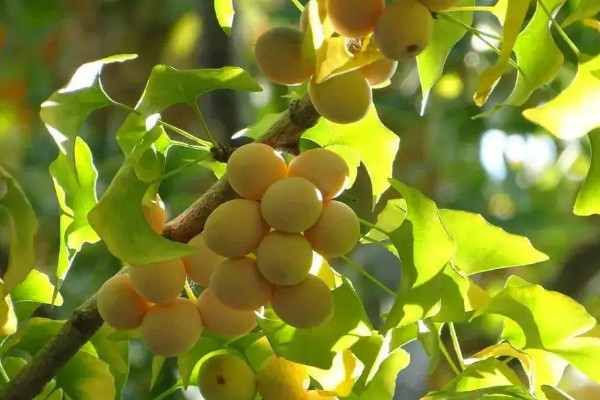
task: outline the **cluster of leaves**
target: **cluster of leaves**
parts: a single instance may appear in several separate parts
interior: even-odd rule
[[[561,294],[511,275],[500,292],[491,295],[475,283],[474,275],[493,270],[533,264],[547,259],[526,238],[508,233],[488,223],[480,215],[456,210],[442,209],[416,189],[390,177],[400,139],[383,125],[373,107],[366,118],[354,124],[340,125],[322,119],[302,136],[301,149],[323,146],[341,155],[353,170],[350,185],[354,182],[359,164],[365,165],[371,181],[373,205],[388,191],[393,194],[374,223],[366,227],[363,242],[377,242],[399,258],[402,266],[402,283],[397,293],[389,290],[395,299],[381,330],[374,329],[351,282],[333,271],[335,314],[330,321],[312,330],[289,327],[268,311],[259,318],[260,330],[230,342],[205,334],[191,351],[177,358],[181,378],[174,388],[189,386],[206,355],[224,348],[244,356],[254,368],[272,352],[316,368],[312,375],[316,382],[341,397],[353,399],[392,399],[397,374],[409,365],[409,356],[401,346],[419,339],[430,355],[433,367],[446,351],[439,334],[446,326],[451,331],[458,365],[447,357],[457,375],[440,391],[429,393],[424,399],[569,399],[557,386],[567,364],[573,365],[599,384],[600,336],[597,322],[580,304]],[[50,167],[62,215],[60,220],[61,246],[56,272],[58,279],[56,288],[45,275],[34,269],[34,237],[38,223],[23,191],[7,171],[0,169],[9,189],[0,202],[0,209],[6,210],[11,228],[10,262],[1,287],[4,301],[0,303],[1,334],[8,337],[0,346],[3,379],[10,380],[65,322],[29,317],[39,304],[62,304],[59,288],[82,245],[102,240],[113,255],[126,264],[146,264],[191,254],[189,246],[169,241],[153,231],[144,220],[141,205],[145,198],[154,198],[161,180],[193,164],[201,164],[221,177],[224,165],[211,158],[211,144],[163,121],[160,114],[172,104],[183,103],[198,111],[197,98],[211,90],[261,91],[260,87],[247,72],[233,66],[212,70],[179,70],[163,65],[155,66],[138,104],[133,108],[112,100],[102,87],[100,73],[106,64],[131,60],[134,56],[122,54],[82,65],[68,83],[42,104],[41,117],[56,143],[60,153]],[[535,90],[554,79],[565,60],[552,35],[552,29],[565,33],[552,16],[565,1],[539,0],[523,30],[533,0],[501,0],[489,9],[503,24],[504,33],[497,63],[481,73],[474,99],[482,106],[509,65],[518,66],[518,78],[510,97],[481,116],[503,107],[522,105]],[[600,214],[600,136],[598,115],[593,108],[600,99],[600,56],[583,55],[572,45],[579,61],[578,72],[571,85],[547,104],[524,111],[524,116],[560,138],[576,138],[589,134],[593,155],[591,168],[574,207],[578,215]],[[117,398],[127,378],[128,361],[127,341],[137,334],[115,332],[104,326],[66,365],[38,398],[102,399]],[[90,149],[77,133],[86,119],[93,111],[110,106],[121,108],[128,114],[115,136],[126,160],[99,200],[96,191],[97,174]],[[456,11],[438,14],[431,45],[417,59],[424,97],[423,109],[429,92],[441,75],[447,55],[466,31],[481,35],[472,25],[473,0],[464,0]],[[499,315],[504,328],[497,343],[464,360],[452,324],[465,323],[486,315]],[[600,6],[590,1],[580,1],[562,24],[566,25],[597,14]],[[215,1],[219,21],[229,33],[233,19],[231,1]],[[165,171],[170,148],[184,148],[193,161],[176,163],[172,170]],[[352,67],[353,60],[342,55],[317,69],[329,73]],[[257,139],[278,116],[271,114],[242,133]],[[504,359],[517,359],[527,378],[523,381]],[[165,359],[156,357],[153,370],[153,383]],[[176,141],[167,133],[184,136],[193,143]]]

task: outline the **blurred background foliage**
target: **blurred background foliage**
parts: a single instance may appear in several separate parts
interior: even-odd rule
[[[224,143],[235,133],[269,113],[285,110],[290,89],[272,84],[259,74],[253,60],[253,46],[259,34],[274,25],[298,23],[299,11],[289,0],[238,0],[232,37],[225,36],[217,24],[211,0],[1,0],[0,5],[0,164],[21,181],[39,217],[41,226],[37,238],[37,268],[54,277],[59,241],[59,210],[48,168],[58,151],[38,117],[40,104],[55,90],[63,85],[80,64],[116,53],[138,53],[140,58],[132,62],[107,66],[102,80],[110,96],[126,104],[135,105],[153,65],[163,63],[180,68],[206,68],[236,65],[247,69],[266,90],[252,95],[221,91],[203,96],[201,106],[212,132]],[[381,120],[402,139],[394,176],[434,199],[440,207],[473,211],[511,232],[528,236],[537,248],[551,256],[549,261],[529,267],[488,273],[477,282],[491,291],[499,290],[510,273],[564,293],[584,303],[592,314],[600,318],[600,218],[579,218],[572,213],[575,196],[589,166],[589,144],[587,140],[560,141],[524,119],[519,108],[506,108],[485,119],[472,119],[482,111],[472,101],[477,74],[496,59],[487,45],[467,34],[450,54],[442,79],[435,86],[421,117],[422,96],[415,62],[402,63],[390,87],[374,92]],[[55,318],[65,318],[121,266],[101,244],[87,245],[77,257],[62,290],[66,305],[59,308],[41,307],[36,313]],[[124,159],[113,136],[127,114],[112,107],[95,113],[84,125],[81,135],[91,147],[100,176],[97,192],[102,193]],[[176,381],[173,365],[166,363],[154,388],[150,389],[152,358],[140,344],[133,341],[130,352],[132,367],[125,399],[153,399]],[[439,388],[451,374],[443,361],[428,379],[428,359],[420,344],[409,345],[413,357],[411,366],[399,375],[397,399],[417,399],[429,389]],[[160,191],[170,217],[178,214],[215,180],[211,172],[195,166],[163,182]],[[351,257],[392,287],[397,287],[400,274],[396,259],[377,246],[367,244],[355,250]],[[494,320],[482,318],[458,327],[465,353],[470,354],[492,341],[499,329]],[[556,81],[536,92],[525,105],[527,109],[551,98],[571,81],[576,71],[576,58],[557,34],[554,39],[564,52],[567,60]],[[374,321],[390,307],[390,300],[356,275],[352,277]],[[579,22],[568,27],[567,33],[584,53],[600,54],[600,34]],[[600,391],[572,369],[568,371],[562,385],[579,399],[598,399]],[[372,218],[368,180],[363,169],[350,195],[350,201],[364,218]],[[189,108],[173,105],[164,115],[167,121],[201,136],[201,127]],[[499,23],[490,14],[476,12],[474,26],[488,32],[501,34]],[[513,70],[502,80],[489,103],[501,102],[510,92],[517,74]],[[0,269],[6,269],[8,230],[0,214]],[[176,392],[165,398],[198,398],[197,389],[185,394]],[[391,196],[385,195],[375,214]],[[568,1],[564,8],[573,7],[577,1]],[[172,160],[186,155],[171,153]]]

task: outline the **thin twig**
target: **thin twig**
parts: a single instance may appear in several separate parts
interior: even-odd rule
[[[461,371],[464,371],[465,367],[464,358],[456,332],[455,328],[454,323],[450,322],[448,325],[451,338],[456,356],[460,367]]]
[[[198,102],[194,102],[193,107],[192,107],[197,118],[200,122],[206,135],[212,143],[214,147],[218,147],[218,142],[216,141],[212,135],[204,117],[197,103]]]
[[[387,293],[395,297],[397,294],[381,282],[371,274],[363,268],[348,257],[346,256],[339,257],[355,269],[370,281]]]
[[[562,27],[557,22],[548,9],[545,4],[541,0],[537,0],[538,3],[550,20],[552,24],[556,29],[560,35],[575,54],[579,58],[581,53],[577,47],[574,43],[568,36]]]
[[[361,218],[358,218],[360,223],[370,228],[378,231],[384,234],[389,237],[391,234],[390,232],[385,230],[386,229],[381,228],[370,222]]]

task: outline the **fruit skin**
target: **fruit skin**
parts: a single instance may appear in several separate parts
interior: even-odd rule
[[[310,78],[315,69],[314,60],[303,53],[303,34],[299,29],[292,27],[274,27],[262,34],[258,39],[255,48],[255,54],[256,62],[260,70],[267,78],[276,83],[286,85],[300,84]]]
[[[307,393],[306,389],[309,382],[309,377],[307,369],[304,365],[298,364],[274,355],[264,361],[259,370],[256,377],[258,391],[265,400],[301,400],[305,397]]]
[[[255,315],[253,311],[241,311],[226,306],[216,298],[211,289],[205,289],[198,298],[197,305],[201,314],[204,327],[207,331],[220,336],[231,337],[241,336],[251,331],[257,324]]]
[[[226,258],[215,253],[211,250],[207,246],[202,233],[189,240],[188,244],[195,248],[195,253],[182,259],[184,266],[189,277],[196,283],[205,288],[209,286],[209,280],[212,273],[216,267],[226,259]]]
[[[312,227],[305,232],[305,236],[311,244],[316,252],[327,258],[338,257],[348,253],[354,248],[360,237],[360,223],[354,211],[347,205],[338,201],[332,200],[324,204],[323,211],[320,218]]]
[[[147,313],[141,325],[142,340],[150,350],[155,354],[166,357],[171,357],[185,352],[191,349],[197,341],[203,328],[200,312],[194,303],[187,299],[179,297],[169,303],[154,305]]]
[[[240,257],[255,251],[258,245],[263,238],[269,231],[269,227],[262,217],[260,204],[252,200],[240,199],[235,199],[219,205],[209,216],[205,224],[203,235],[207,246],[214,252],[225,257]]]
[[[305,279],[308,275],[312,264],[313,252],[311,245],[302,234],[272,231],[262,241],[257,250],[256,255],[258,268],[265,279],[274,284],[284,286],[295,285]]]
[[[103,320],[113,328],[121,330],[128,330],[138,328],[141,324],[144,317],[152,305],[142,298],[134,289],[128,274],[124,273],[112,277],[103,284],[98,293],[97,300],[98,311]]]
[[[376,44],[383,55],[390,59],[400,61],[416,56],[423,51],[430,41],[432,33],[433,23],[433,19],[429,10],[417,0],[399,0],[387,7],[377,22],[374,35],[374,39]]]
[[[381,59],[372,63],[364,66],[359,70],[363,75],[369,82],[372,87],[375,87],[383,84],[387,81],[392,78],[396,71],[399,62],[385,58]]]
[[[272,293],[272,286],[260,273],[254,259],[247,257],[227,259],[216,268],[211,277],[209,286],[216,297],[226,306],[239,310],[252,311],[264,305],[271,299]]]
[[[231,354],[218,354],[205,361],[200,368],[198,379],[198,386],[202,395],[205,400],[254,400],[257,391],[255,375],[247,364],[240,358]]]
[[[372,92],[369,84],[365,77],[357,70],[331,77],[325,81],[318,84],[312,78],[309,82],[308,91],[311,100],[316,110],[320,115],[333,122],[344,124],[355,122],[360,120],[365,117],[372,103]]]
[[[443,11],[459,3],[460,0],[418,0],[431,11]]]
[[[154,200],[147,204],[142,204],[142,209],[145,218],[148,223],[154,231],[160,234],[165,226],[166,220],[166,212],[165,205],[162,201],[159,195],[157,194]]]
[[[290,325],[299,328],[308,328],[317,326],[328,320],[333,313],[333,297],[327,285],[316,276],[309,275],[305,280],[298,284],[293,286],[276,286],[273,292],[273,296],[271,301],[273,309],[279,318]]]
[[[376,21],[382,13],[385,7],[385,0],[327,0],[327,12],[334,28],[340,35],[351,38],[361,38],[367,36],[373,31]]]
[[[264,220],[273,228],[279,231],[289,233],[298,233],[307,229],[317,221],[321,213],[323,203],[322,200],[322,195],[315,185],[305,178],[297,177],[290,177],[276,182],[266,191],[261,204],[261,210]]]
[[[170,302],[176,298],[181,292],[184,287],[186,279],[186,273],[181,258],[167,261],[154,263],[143,266],[131,266],[128,271],[133,288],[144,298],[153,303],[165,303]]]
[[[253,200],[260,200],[268,187],[276,181],[285,177],[287,173],[287,167],[283,158],[271,147],[265,144],[259,143],[250,143],[239,148],[234,151],[228,161],[227,166],[227,174],[228,180],[233,189],[240,195],[245,198]]]
[[[288,171],[288,176],[299,176],[307,179],[317,186],[325,200],[332,199],[342,192],[350,174],[348,166],[343,158],[337,154],[329,150],[322,148],[307,150],[293,159],[290,163]]]

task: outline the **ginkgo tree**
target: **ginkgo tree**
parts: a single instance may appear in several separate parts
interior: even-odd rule
[[[343,29],[344,19],[355,10],[337,10],[340,1],[311,0],[305,4],[294,0],[301,26],[277,30],[257,46],[257,63],[268,79],[295,86],[289,91],[290,107],[280,114],[270,114],[235,135],[277,149],[283,180],[288,168],[283,161],[317,148],[325,148],[342,160],[346,190],[354,186],[360,165],[367,170],[371,189],[368,207],[383,210],[372,220],[360,219],[360,244],[377,244],[397,257],[402,279],[393,290],[344,254],[339,259],[362,274],[374,289],[388,296],[392,304],[380,327],[375,328],[351,279],[333,268],[326,256],[311,266],[312,279],[324,282],[331,293],[331,313],[304,327],[267,302],[243,315],[245,334],[229,337],[198,329],[184,338],[193,338],[185,350],[176,352],[179,381],[156,399],[205,381],[201,393],[206,397],[215,368],[233,367],[215,379],[224,386],[212,390],[239,400],[259,394],[267,400],[352,399],[392,400],[398,373],[412,365],[405,344],[421,340],[434,366],[444,357],[455,375],[439,390],[426,394],[424,400],[479,399],[572,399],[557,386],[568,364],[600,384],[600,330],[596,320],[581,303],[512,274],[498,291],[487,292],[474,276],[502,268],[532,265],[549,259],[525,237],[492,225],[477,213],[441,208],[421,191],[391,176],[401,139],[381,122],[370,90],[386,86],[398,63],[415,56],[422,90],[421,111],[426,119],[429,93],[442,75],[447,56],[465,35],[474,35],[498,54],[495,63],[479,73],[472,100],[483,108],[506,71],[516,71],[517,78],[509,96],[472,117],[485,118],[506,107],[520,108],[533,93],[554,81],[569,59],[578,69],[572,81],[542,105],[522,110],[522,116],[561,139],[590,138],[591,166],[572,208],[577,216],[600,214],[600,54],[585,54],[564,31],[571,24],[599,25],[600,1],[574,0],[565,8],[566,0],[499,0],[495,5],[479,5],[473,0],[446,2],[407,0],[368,2],[377,18],[393,8],[382,23]],[[136,55],[120,54],[87,63],[76,69],[70,81],[41,104],[40,117],[58,148],[58,157],[48,166],[60,208],[60,249],[54,278],[34,269],[38,221],[25,191],[8,171],[0,167],[0,207],[10,227],[9,265],[2,279],[0,310],[0,400],[52,399],[97,400],[118,399],[128,379],[128,343],[141,337],[140,329],[118,330],[103,322],[95,293],[65,321],[31,316],[40,304],[62,306],[61,286],[81,248],[101,241],[126,271],[192,257],[207,220],[221,205],[242,196],[256,202],[263,195],[245,194],[240,188],[251,166],[242,166],[232,186],[225,172],[233,149],[212,139],[197,100],[212,90],[259,92],[263,89],[251,74],[238,67],[182,70],[165,65],[155,65],[136,105],[117,102],[103,87],[101,76],[106,64],[135,62]],[[122,111],[125,119],[114,135],[125,160],[106,189],[98,193],[98,174],[91,149],[79,133],[89,115],[108,106]],[[194,165],[209,169],[219,179],[182,213],[166,223],[149,221],[162,218],[158,194],[161,182]],[[502,321],[502,331],[495,343],[472,354],[463,354],[454,324],[472,325],[478,318],[494,315]],[[209,141],[165,121],[161,114],[172,105],[185,104],[196,114]],[[218,291],[182,281],[178,290],[187,308],[199,295],[206,307],[221,307]],[[230,35],[235,17],[232,0],[214,0],[217,18],[224,31]],[[491,13],[503,27],[501,38],[473,26],[474,13]],[[394,24],[398,8],[427,22],[413,27]],[[192,311],[193,318],[172,326],[155,323],[165,336],[200,318]],[[191,157],[168,170],[167,163],[183,147]],[[383,60],[386,69],[378,81],[365,68]],[[281,215],[266,216],[263,202],[264,237]],[[153,363],[153,380],[166,359],[157,350]],[[299,380],[298,398],[280,384]],[[293,63],[275,79],[270,76],[281,62]],[[311,239],[308,226],[287,233]],[[335,195],[317,190],[321,207]],[[300,204],[295,194],[278,196],[290,204]],[[334,200],[354,206],[351,196],[343,195]],[[217,256],[228,257],[227,248],[222,255],[210,241],[206,243]],[[452,346],[449,351],[441,335],[448,331]],[[244,257],[245,264],[253,264],[260,254]],[[158,217],[148,217],[150,207],[158,208]],[[227,221],[233,238],[237,221]],[[160,336],[151,348],[164,349]],[[408,35],[381,38],[391,31]],[[277,380],[274,370],[290,380]]]

